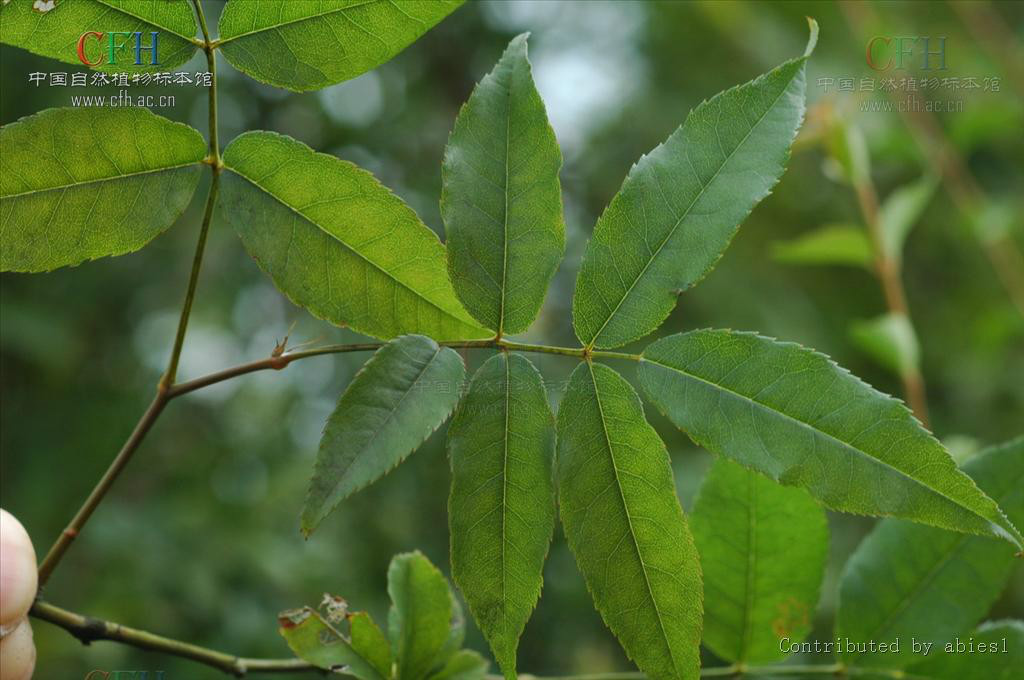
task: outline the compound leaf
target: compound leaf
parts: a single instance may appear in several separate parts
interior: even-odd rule
[[[931,680],[1019,680],[1021,671],[1024,666],[1024,620],[1004,620],[984,623],[965,639],[962,634],[955,640],[933,650],[927,660],[908,669],[908,678],[927,678]],[[985,646],[986,652],[978,651],[981,644]],[[971,651],[967,643],[973,643],[975,651]]]
[[[579,365],[572,375],[558,414],[558,485],[560,512],[566,537],[600,614],[637,666],[650,677],[690,680],[699,676],[702,592],[699,559],[676,494],[666,447],[644,417],[642,406],[633,388],[611,368],[586,362]]]
[[[3,271],[42,272],[104,256],[119,255],[138,250],[170,226],[187,206],[195,190],[206,149],[202,136],[191,127],[170,121],[143,108],[58,108],[43,111],[0,128],[0,232],[3,240],[0,267]]]
[[[802,265],[843,265],[870,268],[873,258],[871,245],[863,227],[851,224],[828,224],[790,241],[773,243],[772,253],[774,258],[782,263]]]
[[[810,631],[828,552],[828,529],[824,511],[805,490],[780,485],[725,458],[717,458],[702,485],[691,515],[692,530],[701,562],[705,591],[704,644],[726,661],[761,663],[775,661],[787,656],[779,647],[783,637],[799,643]]]
[[[805,109],[805,56],[787,62],[752,81],[719,94],[694,109],[680,128],[632,167],[620,190],[599,219],[583,259],[573,299],[573,322],[578,339],[588,347],[610,348],[622,345],[654,331],[674,308],[678,293],[699,282],[717,262],[741,222],[780,178]],[[808,55],[816,39],[817,28],[813,22]]]
[[[479,83],[458,116],[444,156],[441,208],[446,227],[450,274],[459,299],[479,322],[503,335],[525,331],[539,311],[549,282],[563,255],[565,244],[560,187],[558,175],[562,160],[555,136],[547,119],[544,105],[533,83],[527,52],[527,34],[514,38],[493,71]]]
[[[899,653],[844,652],[843,659],[849,665],[902,668],[921,659],[911,648],[911,640],[934,643],[936,649],[974,627],[1000,595],[1015,565],[1014,550],[1003,542],[991,538],[960,534],[887,518],[864,539],[846,565],[840,584],[840,598],[836,624],[837,636],[856,642],[900,640]],[[987,494],[996,500],[1014,523],[1024,526],[1024,437],[989,449],[970,459],[963,468]]]
[[[428,337],[411,335],[395,339],[380,348],[358,373],[343,394],[325,426],[309,491],[302,513],[302,532],[308,536],[339,503],[353,493],[375,481],[403,460],[431,434],[448,416],[457,403],[464,370],[462,360],[454,350],[440,347]]]
[[[82,41],[83,51],[92,68],[104,71],[167,71],[188,61],[198,48],[195,40],[197,25],[192,5],[188,0],[175,0],[156,2],[152,0],[61,0],[49,4],[52,8],[42,12],[33,1],[8,1],[0,3],[0,42],[16,46],[39,55],[82,66],[78,51],[79,42],[86,31],[103,32],[102,38],[89,37]],[[135,66],[135,39],[117,33],[141,33],[141,65]],[[152,34],[158,32],[157,43],[158,64],[152,65]],[[115,34],[115,63],[110,63],[110,34]]]
[[[346,637],[312,608],[305,607],[300,609],[283,612],[279,615],[279,632],[297,657],[319,668],[342,671],[361,680],[387,680],[390,676],[390,650],[387,639],[366,612],[356,613],[349,618],[350,637]]]
[[[451,612],[451,594],[446,579],[427,558],[417,551],[394,556],[388,571],[388,591],[392,601],[388,619],[388,631],[397,664],[397,677],[403,680],[421,680],[440,661],[439,656],[449,635]]]
[[[446,271],[444,246],[408,206],[364,170],[348,162],[315,151],[290,137],[259,131],[242,134],[226,148],[223,159],[227,170],[222,181],[220,211],[239,233],[247,250],[289,298],[316,316],[371,336],[388,339],[406,333],[421,333],[442,341],[489,336],[470,318],[456,298]]]
[[[237,69],[262,82],[295,91],[313,90],[354,78],[391,59],[462,4],[463,0],[264,0],[260,2],[229,2],[219,20],[219,47],[227,60]]]
[[[1020,547],[1022,535],[991,500],[962,472],[942,446],[923,428],[902,403],[871,388],[821,354],[802,347],[753,334],[719,330],[701,330],[660,339],[644,350],[638,378],[647,397],[698,444],[757,470],[783,484],[804,487],[831,509],[862,514],[898,517],[963,532],[1002,538]]]
[[[553,465],[555,442],[554,424],[540,373],[524,356],[502,352],[490,358],[476,373],[448,431],[448,448],[453,472],[449,511],[453,579],[463,592],[474,617],[507,677],[514,680],[518,640],[540,595],[543,567],[554,528],[555,516]]]

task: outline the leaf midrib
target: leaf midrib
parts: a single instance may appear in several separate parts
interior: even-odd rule
[[[643,555],[640,549],[633,526],[629,508],[622,490],[621,481],[612,443],[608,430],[596,376],[591,361],[586,361],[594,389],[595,398],[601,422],[602,430],[611,460],[616,489],[625,514],[631,540],[634,547],[650,600],[655,610],[661,634],[669,654],[673,669],[676,673],[680,673],[674,650],[670,642],[663,618],[652,588]]]
[[[159,28],[188,42],[193,44],[193,50],[195,47],[195,35],[187,36],[179,32],[153,20],[154,19],[139,16],[121,7],[110,4],[107,0],[94,0],[99,4],[106,6],[113,10],[152,26]]]
[[[758,500],[755,473],[751,470],[745,469],[747,485],[748,507],[748,521],[747,525],[748,535],[748,551],[746,567],[746,581],[745,606],[743,614],[743,626],[738,661],[744,662],[749,651],[753,620],[752,613],[756,596],[756,588],[757,542],[756,538],[757,524],[757,506]]]
[[[263,27],[245,32],[225,38],[221,38],[217,41],[219,45],[223,45],[245,37],[266,31],[276,30],[286,26],[318,19],[326,16],[351,10],[381,1],[382,0],[363,0],[365,1],[338,8],[310,16],[302,17]]]
[[[323,228],[315,221],[251,178],[233,166],[225,165],[227,169],[249,182],[319,231],[326,235],[350,252],[384,275],[390,280],[405,289],[449,318],[471,329],[473,324],[456,316],[408,284],[400,280],[383,267],[367,257],[344,241],[338,236]]]
[[[425,361],[422,367],[407,388],[389,410],[386,417],[373,432],[369,440],[360,448],[358,453],[364,452],[370,448],[394,417],[408,395],[412,393],[428,370],[445,348],[438,346],[431,357]],[[346,474],[354,465],[359,454],[352,457],[342,474]],[[336,493],[341,484],[341,479],[334,486],[332,493]]]
[[[12,199],[52,191],[64,191],[73,188],[114,181],[179,169],[202,164],[202,159],[181,164],[145,170],[113,176],[75,182],[25,191],[13,194],[0,195],[0,199]]]
[[[775,107],[781,97],[785,94],[793,80],[792,77],[765,111],[750,128],[743,138],[726,157],[713,175],[707,182],[702,184],[701,190],[676,220],[668,234],[658,246],[654,253],[649,257],[643,268],[623,294],[613,310],[609,313],[604,322],[594,334],[587,347],[592,348],[596,345],[602,333],[637,285],[653,262],[657,259],[665,245],[674,235],[679,226],[689,215],[693,207],[704,194],[707,188],[713,184],[724,168],[764,119]],[[700,179],[694,169],[694,174],[700,184]],[[807,57],[802,57],[797,60],[806,61]]]
[[[749,403],[809,430],[837,443],[842,447],[851,451],[859,456],[896,472],[907,479],[934,494],[965,510],[989,524],[998,526],[1012,538],[1013,533],[993,520],[966,506],[927,484],[922,480],[918,480],[893,465],[873,456],[838,438],[808,423],[748,396],[679,368],[659,362],[642,355],[641,361],[669,370],[735,396]]]

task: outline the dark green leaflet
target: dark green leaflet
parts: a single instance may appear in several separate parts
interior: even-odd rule
[[[598,221],[584,255],[573,300],[573,322],[578,339],[588,347],[611,348],[626,344],[655,330],[674,308],[678,293],[692,286],[707,274],[721,256],[741,222],[781,177],[793,140],[804,114],[806,56],[787,62],[752,81],[719,94],[694,109],[680,128],[632,167],[621,188]],[[813,23],[808,55],[818,34]]]
[[[702,589],[699,559],[676,493],[665,445],[644,418],[642,406],[632,386],[609,367],[584,362],[575,369],[558,413],[558,482],[560,513],[567,539],[599,612],[641,671],[653,678],[693,679],[699,676]]]
[[[825,356],[803,347],[753,334],[719,330],[703,330],[666,337],[645,349],[637,372],[644,392],[655,405],[699,444],[757,470],[784,484],[804,487],[827,506],[840,511],[899,517],[958,531],[1002,538],[1020,547],[1021,534],[992,501],[955,464],[943,447],[918,423],[902,403],[869,387]]]
[[[549,282],[562,258],[565,244],[559,176],[562,158],[542,101],[533,84],[525,34],[512,40],[497,66],[479,83],[461,110],[445,152],[441,209],[445,221],[450,271],[455,290],[469,312],[484,325],[505,335],[525,331],[540,309]]]
[[[403,460],[446,419],[458,401],[460,384],[465,374],[462,360],[454,350],[440,347],[431,339],[421,336],[402,336],[382,347],[363,367],[345,391],[325,427],[310,488],[302,514],[302,530],[307,536],[345,498],[376,480]]]
[[[540,374],[524,356],[502,352],[489,359],[476,373],[448,431],[448,448],[452,470],[452,485],[449,506],[452,576],[463,592],[474,618],[494,651],[496,659],[508,678],[515,678],[516,652],[519,638],[540,595],[543,567],[555,524],[553,469],[555,441],[554,423]]]
[[[864,540],[847,563],[841,580],[836,635],[856,641],[900,639],[900,653],[843,655],[845,663],[862,666],[901,668],[920,660],[911,650],[911,639],[934,643],[937,648],[975,626],[999,596],[1016,564],[1013,547],[992,538],[960,534],[892,519],[883,520]],[[984,451],[967,462],[963,468],[987,494],[994,498],[1017,526],[1024,526],[1024,437]]]

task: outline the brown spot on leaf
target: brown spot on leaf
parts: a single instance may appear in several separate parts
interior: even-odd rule
[[[780,639],[791,636],[794,631],[809,626],[809,611],[806,604],[792,597],[780,603],[777,607],[778,615],[772,622],[772,632]]]

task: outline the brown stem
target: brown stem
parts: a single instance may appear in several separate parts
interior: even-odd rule
[[[905,292],[901,278],[901,264],[885,248],[879,216],[879,205],[876,191],[870,177],[856,180],[854,186],[862,216],[866,224],[873,251],[875,269],[883,290],[883,294],[890,314],[901,315],[909,319],[909,309]],[[929,427],[929,423],[925,382],[918,368],[913,366],[901,367],[900,374],[904,394],[910,408],[925,427]]]
[[[43,601],[37,600],[30,611],[30,616],[49,622],[62,628],[86,645],[97,640],[114,641],[134,647],[189,659],[237,677],[242,677],[250,673],[281,673],[312,672],[326,675],[326,671],[296,658],[282,659],[261,659],[240,657],[165,637],[153,633],[124,626],[120,624],[75,613]]]
[[[920,148],[933,166],[940,169],[946,186],[955,206],[972,224],[972,233],[981,246],[1002,285],[1019,313],[1024,315],[1024,256],[1017,242],[1009,234],[986,239],[975,224],[978,206],[983,205],[987,199],[969,170],[955,151],[933,113],[918,105],[898,107],[906,125]],[[877,23],[877,16],[870,3],[845,1],[839,5],[848,21],[864,37],[869,26]],[[889,91],[890,98],[895,99],[899,92]],[[908,97],[916,101],[918,94],[911,92]]]

